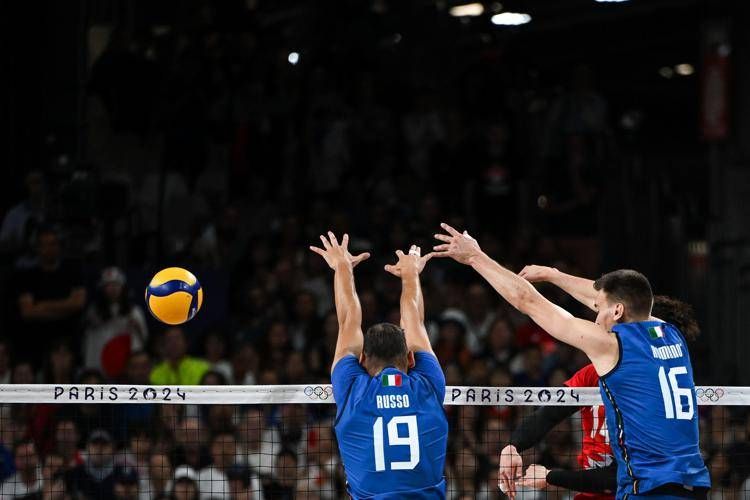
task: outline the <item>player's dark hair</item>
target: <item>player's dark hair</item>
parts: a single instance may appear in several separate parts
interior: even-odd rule
[[[654,296],[654,304],[652,310],[653,316],[676,326],[687,340],[695,340],[700,334],[700,328],[694,316],[694,312],[692,306],[677,299],[671,297],[660,295]]]
[[[610,302],[622,302],[625,306],[625,321],[632,321],[639,318],[646,318],[650,315],[653,302],[653,294],[651,286],[647,278],[639,272],[632,270],[622,269],[605,274],[594,282],[594,290],[601,290],[606,293]]]
[[[408,349],[404,332],[401,328],[391,323],[379,323],[368,328],[364,335],[363,353],[369,358],[374,358],[386,364],[397,364],[402,362],[408,354]]]

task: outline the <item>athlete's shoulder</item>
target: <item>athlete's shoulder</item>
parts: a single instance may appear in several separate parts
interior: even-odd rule
[[[569,379],[565,383],[566,386],[571,387],[594,387],[598,385],[599,377],[592,363],[589,364],[580,369]]]

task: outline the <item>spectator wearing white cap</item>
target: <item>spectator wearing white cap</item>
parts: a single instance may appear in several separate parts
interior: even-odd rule
[[[85,368],[98,369],[110,379],[117,379],[124,374],[129,356],[133,352],[141,350],[146,342],[148,335],[144,312],[139,306],[131,302],[125,288],[126,280],[124,273],[118,267],[107,267],[102,272],[94,302],[88,309],[85,318],[86,325],[83,348]]]

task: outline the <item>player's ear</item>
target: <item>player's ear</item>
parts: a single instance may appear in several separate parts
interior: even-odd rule
[[[616,303],[614,307],[613,314],[613,316],[614,320],[618,322],[623,318],[624,314],[624,305],[621,303]]]
[[[410,369],[414,368],[415,364],[415,360],[414,353],[413,351],[408,351],[407,358],[407,365],[409,369]]]

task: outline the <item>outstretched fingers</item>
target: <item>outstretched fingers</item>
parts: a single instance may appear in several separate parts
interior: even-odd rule
[[[331,245],[325,235],[320,235],[320,239],[322,243],[325,250],[329,250],[331,249]]]
[[[319,255],[325,257],[326,251],[323,249],[311,245],[309,248],[310,250]]]
[[[441,223],[440,226],[452,236],[456,237],[461,235],[458,231],[448,224],[446,223]]]
[[[351,261],[353,265],[356,265],[368,259],[371,255],[369,252],[366,252],[353,256]]]
[[[328,236],[333,246],[339,246],[339,244],[337,239],[335,235],[332,231],[328,231]]]

